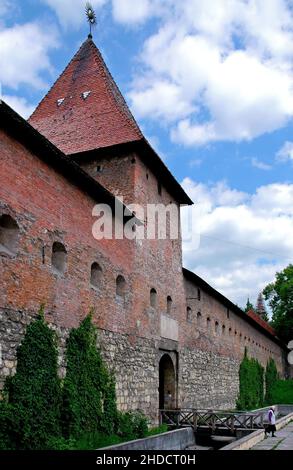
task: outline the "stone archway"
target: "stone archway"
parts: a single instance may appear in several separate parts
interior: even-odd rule
[[[171,409],[176,407],[176,374],[174,365],[170,355],[166,353],[161,358],[159,364],[159,405],[160,409]]]

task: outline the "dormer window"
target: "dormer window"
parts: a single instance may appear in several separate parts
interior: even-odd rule
[[[61,98],[57,100],[57,106],[60,107],[63,103],[65,100],[65,98]]]
[[[83,92],[81,96],[82,96],[83,100],[86,100],[88,98],[91,93],[91,91],[86,91],[84,92]]]

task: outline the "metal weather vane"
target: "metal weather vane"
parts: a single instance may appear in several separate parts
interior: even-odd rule
[[[96,15],[94,10],[90,2],[87,2],[86,5],[86,14],[87,20],[90,26],[90,32],[89,37],[92,37],[92,29],[97,23]]]

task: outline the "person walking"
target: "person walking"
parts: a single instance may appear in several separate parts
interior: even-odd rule
[[[268,418],[269,424],[267,428],[265,430],[265,437],[267,437],[267,434],[272,433],[272,437],[276,437],[275,433],[276,431],[276,419],[275,410],[275,406],[271,406],[269,411],[268,414]]]

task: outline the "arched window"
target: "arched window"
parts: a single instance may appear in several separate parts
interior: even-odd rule
[[[209,317],[207,319],[207,329],[209,332],[211,325],[211,321]]]
[[[226,332],[226,328],[225,325],[222,325],[222,335],[224,336]]]
[[[169,295],[167,298],[167,314],[171,314],[172,310],[172,299]]]
[[[187,310],[187,320],[188,322],[192,322],[192,310],[188,305]]]
[[[99,264],[95,262],[91,265],[91,275],[90,282],[93,287],[99,287],[102,279],[102,270]]]
[[[231,337],[232,333],[232,328],[230,326],[229,330],[229,334]]]
[[[52,267],[58,272],[62,274],[64,274],[66,270],[67,258],[67,252],[65,247],[62,243],[58,242],[54,242],[52,248]]]
[[[197,324],[200,325],[201,325],[202,317],[201,312],[197,312]]]
[[[125,279],[122,275],[118,275],[117,279],[116,280],[116,292],[117,296],[124,297],[126,292],[126,283]]]
[[[150,304],[152,308],[156,308],[157,304],[157,293],[156,289],[152,288],[150,291]]]
[[[218,335],[219,333],[219,324],[217,320],[215,323],[215,334]]]
[[[197,292],[197,293],[198,301],[202,300],[201,299],[201,291],[198,287]]]
[[[19,233],[19,228],[17,223],[11,216],[7,214],[3,214],[0,218],[0,252],[11,254],[15,254],[17,253]]]

